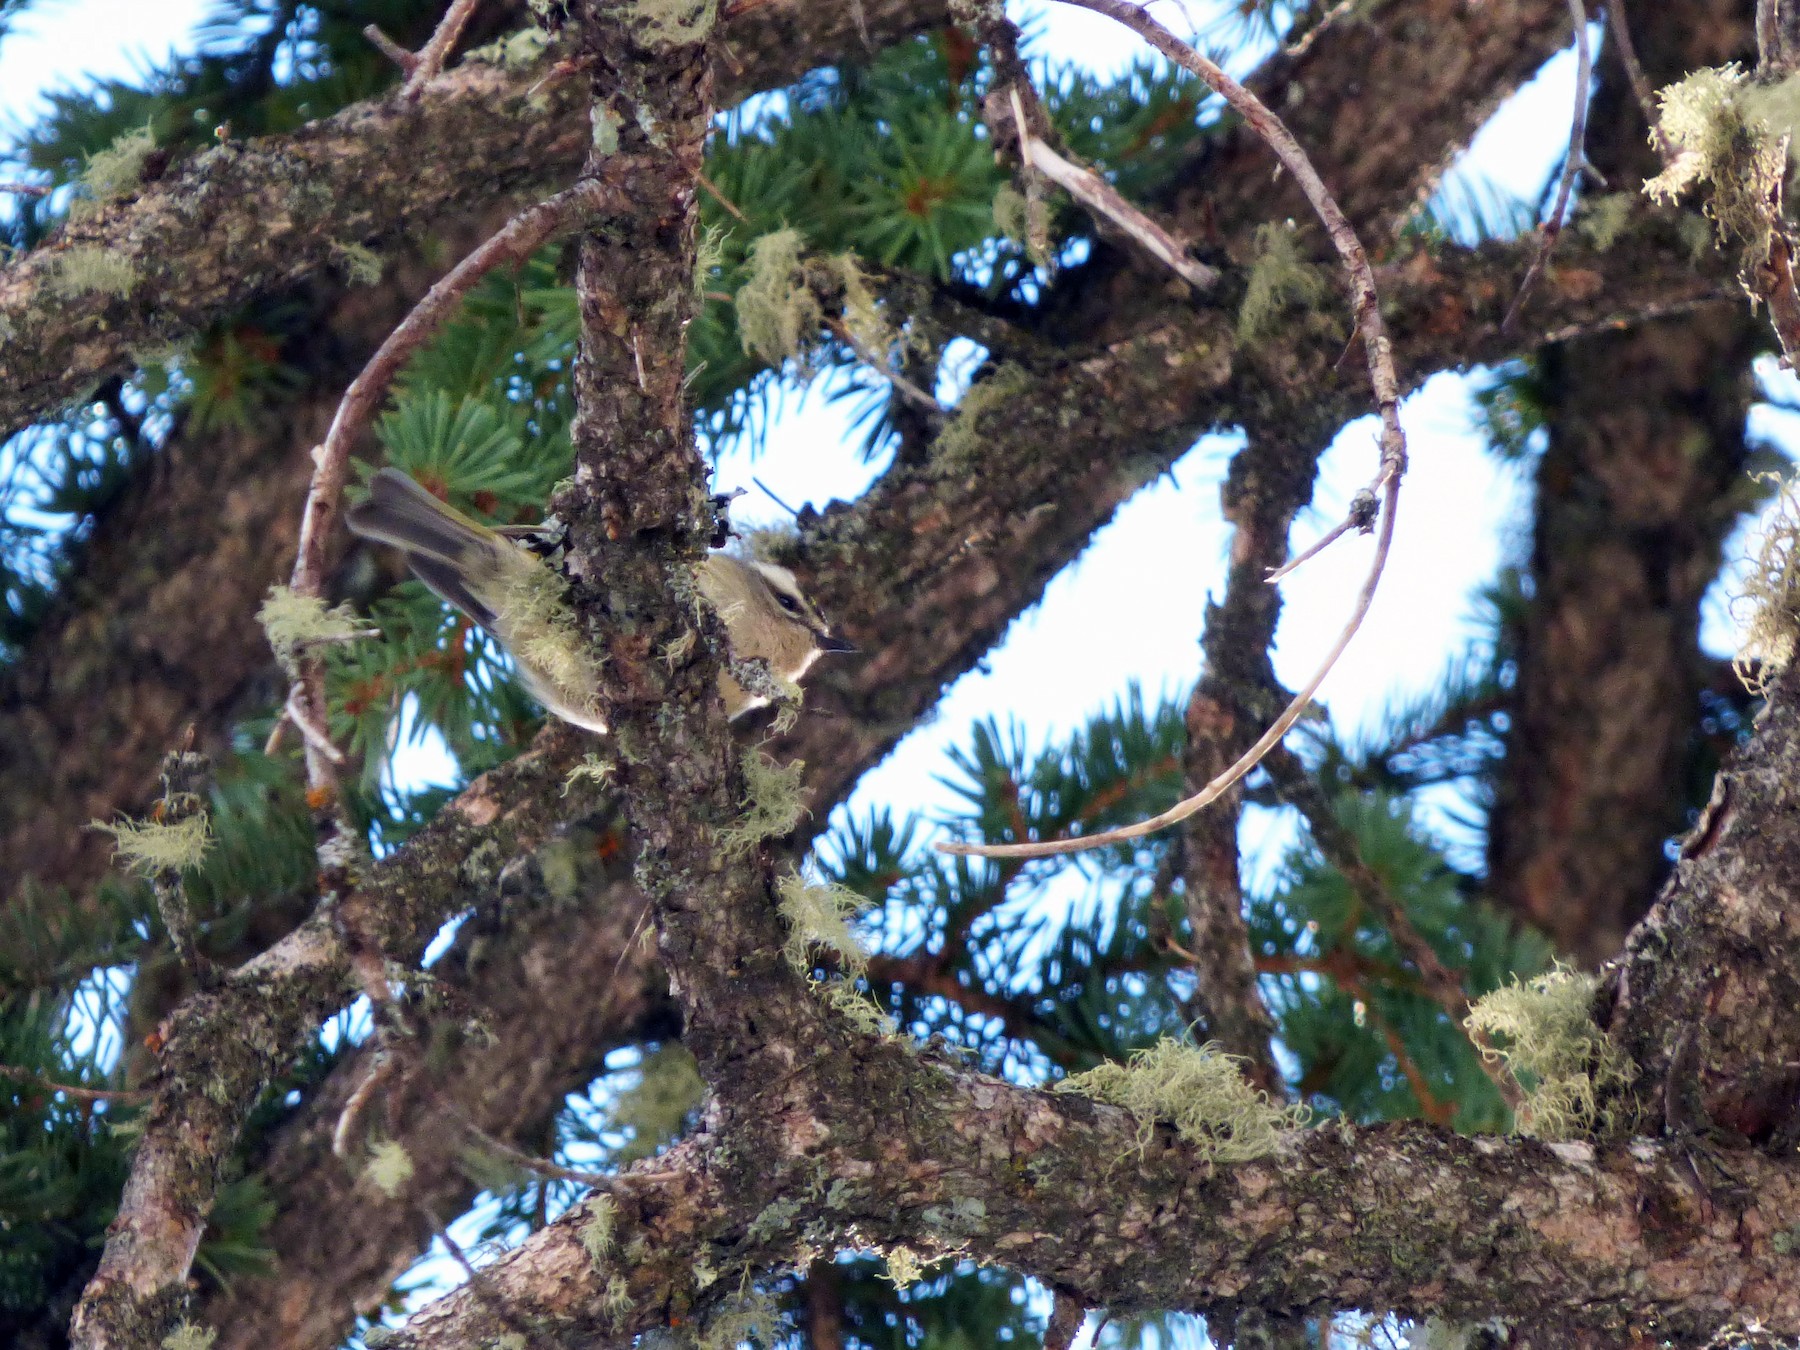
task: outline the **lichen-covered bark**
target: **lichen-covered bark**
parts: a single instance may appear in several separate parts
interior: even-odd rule
[[[1719,774],[1713,797],[1656,905],[1633,932],[1605,991],[1612,1034],[1642,1071],[1634,1093],[1640,1113],[1639,1129],[1716,1133],[1728,1141],[1748,1140],[1791,1156],[1800,1139],[1800,915],[1793,902],[1793,878],[1800,875],[1800,821],[1792,804],[1800,773],[1800,674],[1789,673],[1774,692],[1749,742]]]
[[[418,101],[395,93],[359,104],[285,136],[223,144],[176,165],[160,180],[64,229],[46,245],[0,270],[0,432],[7,434],[132,368],[135,354],[163,349],[228,315],[254,296],[278,291],[339,265],[344,245],[382,244],[461,212],[479,211],[569,180],[588,153],[584,82],[565,73],[552,77],[547,59],[521,70],[465,61],[431,82]],[[728,59],[722,93],[727,100],[791,82],[808,70],[943,22],[942,0],[867,0],[855,8],[783,2],[752,7],[723,32]],[[129,264],[132,280],[126,293],[80,287],[77,260],[100,253]]]
[[[1765,318],[1738,306],[1566,344],[1544,353],[1533,383],[1547,422],[1548,446],[1537,466],[1530,597],[1513,638],[1518,673],[1507,711],[1512,719],[1488,849],[1494,899],[1549,935],[1563,951],[1588,968],[1616,954],[1668,870],[1662,842],[1684,828],[1694,786],[1704,668],[1697,650],[1700,599],[1720,568],[1720,545],[1749,499],[1745,419],[1754,391],[1748,363],[1768,342]],[[1635,45],[1655,84],[1748,55],[1752,45],[1748,7],[1722,0],[1673,8],[1644,5],[1632,20]],[[1658,171],[1639,108],[1616,65],[1608,63],[1590,121],[1589,156],[1618,191]]]
[[[677,1034],[680,1027],[660,968],[641,939],[647,915],[615,837],[578,833],[554,839],[524,869],[509,869],[497,895],[483,896],[449,952],[432,967],[434,1003],[446,1011],[425,1021],[420,1036],[430,1047],[422,1076],[385,1094],[378,1118],[382,1135],[404,1147],[415,1168],[403,1196],[385,1197],[332,1153],[332,1132],[351,1092],[370,1070],[369,1051],[355,1053],[271,1142],[257,1172],[278,1202],[276,1217],[261,1238],[280,1261],[268,1278],[240,1276],[204,1306],[199,1319],[220,1332],[215,1350],[334,1347],[353,1329],[356,1315],[371,1313],[434,1236],[420,1215],[461,1213],[479,1190],[463,1163],[474,1143],[463,1118],[489,1136],[537,1150],[567,1094],[585,1088],[614,1048]]]
[[[1164,1127],[1148,1130],[1118,1109],[1011,1086],[889,1043],[832,1044],[787,1078],[763,1085],[757,1108],[619,1179],[617,1253],[597,1262],[581,1246],[582,1208],[494,1263],[484,1292],[457,1291],[413,1318],[398,1344],[446,1350],[480,1346],[496,1332],[496,1306],[570,1340],[621,1346],[648,1327],[693,1321],[701,1269],[724,1286],[838,1243],[906,1244],[928,1255],[954,1251],[1023,1272],[1113,1315],[1181,1308],[1228,1319],[1252,1311],[1279,1318],[1343,1308],[1469,1323],[1505,1318],[1517,1347],[1699,1344],[1731,1316],[1758,1319],[1775,1334],[1800,1333],[1800,1260],[1784,1237],[1800,1194],[1800,1174],[1791,1163],[1748,1154],[1733,1160],[1735,1187],[1704,1193],[1681,1146],[1643,1142],[1617,1149],[1456,1136],[1418,1124],[1295,1131],[1271,1157],[1231,1166],[1213,1166]],[[606,1308],[604,1294],[615,1277],[628,1282],[630,1310]]]
[[[347,933],[404,967],[414,965],[432,934],[457,912],[469,894],[492,894],[506,860],[541,843],[569,805],[561,796],[565,774],[578,758],[578,738],[566,729],[546,733],[538,748],[479,779],[404,848],[370,869],[338,914],[316,915],[267,952],[231,973],[216,988],[188,998],[166,1024],[149,1088],[153,1093],[116,1221],[71,1325],[71,1342],[78,1347],[158,1347],[179,1307],[188,1268],[227,1157],[262,1086],[289,1064],[327,1011],[344,1003],[352,987]]]

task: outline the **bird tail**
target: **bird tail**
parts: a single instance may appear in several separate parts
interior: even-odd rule
[[[505,565],[517,546],[435,498],[407,474],[393,468],[381,468],[370,481],[368,498],[348,509],[345,523],[357,535],[402,549],[414,574],[436,593],[493,633],[497,619],[489,602],[469,583],[488,579],[487,591],[492,592],[492,582],[505,575]]]
[[[347,510],[347,527],[360,536],[398,547],[408,553],[461,567],[472,555],[489,555],[497,542],[493,533],[437,499],[403,471],[384,467],[371,478],[368,497]]]

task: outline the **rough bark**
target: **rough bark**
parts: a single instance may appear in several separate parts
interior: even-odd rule
[[[1669,871],[1663,842],[1686,826],[1696,774],[1692,773],[1705,672],[1697,650],[1699,601],[1719,569],[1722,541],[1747,503],[1745,418],[1753,393],[1749,359],[1769,345],[1765,323],[1743,307],[1566,344],[1545,353],[1537,370],[1550,439],[1536,473],[1536,509],[1529,575],[1534,591],[1516,638],[1517,676],[1500,791],[1488,848],[1495,896],[1588,968],[1615,954]],[[1722,1],[1678,9],[1637,6],[1632,35],[1652,83],[1661,86],[1691,69],[1743,58],[1753,47],[1747,8]],[[1616,64],[1608,64],[1590,123],[1590,156],[1615,190],[1627,190],[1658,170],[1637,103]]]
[[[1209,418],[1231,423],[1273,397],[1259,372],[1235,384],[1222,366],[1167,360],[1183,343],[1228,343],[1229,331],[1204,319],[1196,329],[1154,329],[1143,342],[1048,370],[1019,401],[1026,408],[1082,410],[1053,436],[1035,423],[985,425],[984,471],[972,479],[929,464],[893,470],[856,504],[836,507],[804,524],[798,552],[809,590],[866,654],[817,668],[808,681],[807,708],[797,728],[770,748],[780,758],[805,760],[809,833],[935,700],[941,688],[973,663],[1125,498],[1175,460]],[[378,1296],[387,1270],[368,1254],[416,1245],[420,1226],[409,1208],[364,1200],[357,1233],[348,1233],[307,1180],[315,1163],[334,1176],[339,1164],[325,1157],[333,1106],[367,1070],[356,1060],[338,1070],[318,1105],[270,1146],[269,1175],[293,1181],[278,1188],[285,1220],[272,1238],[284,1280],[309,1291],[276,1305],[249,1282],[219,1324],[235,1344],[253,1344],[286,1325],[284,1308],[308,1305],[308,1338],[335,1316]],[[1472,359],[1491,340],[1518,264],[1496,249],[1465,283],[1434,265],[1416,289],[1390,287],[1401,315],[1425,309],[1429,298],[1464,296],[1445,311],[1463,316]],[[1311,452],[1302,440],[1262,440],[1262,449],[1234,466],[1232,494],[1293,499],[1309,487]],[[647,1034],[670,1015],[661,1004],[644,1006],[645,1024],[594,1028],[588,1048],[567,1040],[535,1051],[567,1050],[568,1058],[547,1057],[540,1090],[594,1075],[605,1045]],[[413,1197],[438,1213],[453,1212],[471,1190],[452,1170],[424,1165],[436,1144],[422,1131],[400,1136],[422,1168]],[[439,1099],[497,1127],[507,1120],[539,1117],[492,1099],[479,1072],[453,1074],[436,1086]],[[1337,355],[1336,342],[1313,335],[1304,357],[1273,339],[1260,357],[1286,379],[1296,401]],[[484,1014],[502,1046],[533,1047],[539,1036],[535,1007],[507,1001]],[[595,912],[569,944],[592,944],[595,965],[638,970],[638,959],[619,948],[611,918]],[[1321,430],[1362,395],[1353,371],[1332,397],[1314,397],[1310,404]],[[482,885],[467,883],[443,900],[446,915],[492,903]],[[1630,302],[1626,279],[1647,275],[1627,251],[1610,277],[1614,299]],[[1261,581],[1246,600],[1259,624],[1273,621]],[[1401,351],[1446,350],[1442,331],[1408,340]],[[509,978],[498,973],[469,989],[478,1004]],[[517,959],[557,966],[571,954],[541,950]],[[1271,524],[1256,522],[1262,549],[1273,549]],[[1164,435],[1165,417],[1184,430]],[[549,1094],[534,1109],[553,1110]]]
[[[1019,1089],[891,1044],[837,1036],[817,1046],[745,1111],[611,1186],[617,1248],[597,1258],[580,1241],[593,1210],[585,1205],[493,1264],[479,1288],[456,1291],[413,1317],[396,1345],[447,1350],[491,1344],[503,1315],[569,1341],[621,1347],[649,1327],[701,1320],[743,1276],[785,1266],[848,1237],[867,1247],[903,1243],[928,1256],[953,1250],[1032,1275],[1083,1303],[1119,1315],[1178,1308],[1226,1319],[1254,1312],[1281,1318],[1342,1308],[1468,1323],[1505,1318],[1516,1346],[1698,1345],[1729,1318],[1757,1319],[1776,1335],[1800,1332],[1799,1260],[1783,1239],[1800,1186],[1793,1164],[1752,1154],[1734,1161],[1737,1188],[1706,1195],[1680,1146],[1642,1141],[1626,1149],[1456,1136],[1419,1124],[1295,1131],[1265,1159],[1217,1166],[1169,1131],[1080,1099]],[[608,1305],[616,1279],[631,1302]]]
[[[86,822],[137,809],[150,795],[159,758],[193,724],[208,749],[224,746],[232,722],[277,680],[253,613],[271,584],[286,577],[314,444],[321,440],[345,385],[441,269],[440,248],[456,256],[499,223],[495,210],[509,195],[569,181],[588,142],[579,79],[548,85],[551,103],[526,106],[546,67],[517,72],[471,63],[442,76],[421,103],[395,95],[356,106],[306,131],[215,151],[67,231],[66,243],[152,251],[171,294],[134,292],[130,313],[106,311],[104,333],[85,333],[94,316],[43,291],[41,273],[55,270],[50,252],[0,270],[1,422],[47,415],[181,326],[188,334],[231,317],[255,294],[293,294],[310,313],[284,346],[284,358],[305,368],[306,387],[249,428],[181,429],[147,475],[97,522],[39,633],[19,660],[0,669],[0,869],[9,895],[24,876],[82,893],[104,869],[110,849]],[[768,5],[727,26],[724,87],[735,98],[790,82],[814,67],[865,51],[855,16],[835,6]],[[884,45],[943,21],[943,5],[932,0],[875,0],[862,6],[869,42]],[[380,285],[362,290],[338,283],[342,242],[380,242],[388,268]],[[301,180],[313,213],[285,217],[282,231],[264,224],[268,199]]]
[[[1800,823],[1793,808],[1793,785],[1800,770],[1800,676],[1790,672],[1774,692],[1749,742],[1719,775],[1713,796],[1657,904],[1633,932],[1622,957],[1610,969],[1603,1006],[1615,1039],[1641,1070],[1634,1092],[1639,1130],[1709,1135],[1737,1148],[1747,1141],[1791,1157],[1800,1139],[1800,924],[1792,898],[1792,878],[1800,873]],[[1742,1154],[1723,1164],[1729,1175]]]
[[[136,193],[66,226],[51,242],[0,271],[0,426],[6,434],[93,390],[108,376],[129,373],[136,353],[163,349],[231,314],[254,296],[279,292],[338,264],[344,245],[380,245],[454,215],[481,210],[571,179],[589,150],[584,83],[543,60],[520,70],[467,60],[430,82],[419,100],[394,91],[282,136],[222,145],[183,161]],[[941,0],[868,0],[851,10],[785,1],[751,7],[726,27],[722,97],[730,101],[790,83],[806,72],[944,22]],[[82,285],[80,261],[97,253],[128,263],[133,277],[127,290]]]

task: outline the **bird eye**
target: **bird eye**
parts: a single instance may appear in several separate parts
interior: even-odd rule
[[[793,614],[799,614],[799,606],[793,597],[787,594],[778,592],[776,596],[777,602],[784,611]]]

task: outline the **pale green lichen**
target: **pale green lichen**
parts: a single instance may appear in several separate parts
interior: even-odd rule
[[[855,933],[851,922],[872,907],[868,899],[838,883],[808,883],[796,872],[789,872],[776,883],[779,911],[790,929],[782,953],[791,970],[809,978],[814,966],[814,951],[820,948],[835,955],[839,968],[851,978],[860,977],[867,968],[869,953]]]
[[[373,1146],[363,1174],[374,1187],[390,1198],[396,1198],[414,1174],[414,1164],[403,1144],[395,1140],[383,1140]]]
[[[379,254],[366,246],[356,242],[333,244],[333,251],[351,284],[361,286],[372,286],[380,282],[385,265]]]
[[[1773,474],[1758,474],[1754,479],[1773,485],[1777,495],[1750,542],[1752,552],[1729,604],[1740,630],[1739,647],[1732,664],[1748,691],[1761,696],[1791,662],[1800,643],[1800,498],[1792,481]]]
[[[903,1290],[918,1282],[924,1275],[925,1263],[915,1251],[904,1245],[896,1244],[885,1251],[886,1269],[885,1276],[897,1290]]]
[[[1672,201],[1690,187],[1703,186],[1710,189],[1703,208],[1714,221],[1720,241],[1733,237],[1744,241],[1746,262],[1755,262],[1767,257],[1774,218],[1771,203],[1777,199],[1786,159],[1785,140],[1792,132],[1795,95],[1792,89],[1751,87],[1742,68],[1734,64],[1696,71],[1659,92],[1657,132],[1669,154],[1664,172],[1646,181],[1642,190],[1654,200]]]
[[[183,1320],[160,1343],[163,1350],[210,1350],[216,1341],[217,1331]]]
[[[958,405],[955,414],[940,433],[934,445],[934,458],[947,469],[960,470],[972,468],[979,464],[984,440],[980,425],[983,419],[1010,410],[1032,388],[1033,382],[1029,373],[1015,363],[1007,361],[990,375],[970,386]]]
[[[208,814],[202,810],[170,822],[124,819],[114,822],[93,821],[91,826],[114,836],[116,855],[130,871],[150,878],[167,871],[189,870],[200,866],[213,841]]]
[[[772,1296],[761,1290],[752,1289],[723,1301],[696,1339],[696,1350],[736,1350],[746,1343],[756,1343],[768,1350],[782,1340],[783,1321],[779,1306]]]
[[[566,774],[561,795],[565,798],[578,783],[591,782],[597,787],[605,787],[612,779],[616,771],[616,764],[596,753],[590,752]]]
[[[1254,258],[1249,271],[1244,298],[1240,307],[1237,331],[1239,342],[1250,346],[1268,332],[1276,318],[1289,306],[1315,306],[1329,294],[1328,274],[1307,260],[1299,248],[1298,232],[1292,224],[1265,223],[1257,228],[1254,239]]]
[[[895,1035],[898,1026],[857,984],[866,971],[870,955],[850,925],[857,916],[871,907],[866,898],[838,884],[810,884],[791,871],[777,882],[778,907],[790,930],[782,952],[789,967],[806,979],[815,996],[865,1034],[884,1037]],[[815,952],[822,950],[834,954],[839,977],[823,980],[814,978]]]
[[[508,70],[517,70],[536,64],[553,39],[542,29],[533,25],[468,52],[465,61],[497,65]]]
[[[591,139],[593,148],[597,155],[604,157],[617,153],[619,146],[619,130],[622,124],[621,119],[606,104],[596,103],[591,114]]]
[[[784,1197],[771,1202],[752,1220],[747,1230],[747,1239],[753,1243],[763,1243],[783,1234],[801,1212],[802,1205],[792,1198]]]
[[[610,1195],[600,1194],[588,1204],[589,1218],[579,1231],[579,1239],[591,1262],[598,1268],[604,1268],[609,1257],[617,1250],[616,1221],[618,1212],[616,1203]]]
[[[631,1132],[631,1138],[617,1152],[614,1160],[623,1166],[650,1156],[679,1135],[687,1118],[705,1099],[706,1086],[691,1052],[678,1043],[667,1043],[645,1057],[635,1086],[620,1094],[609,1115],[613,1126]]]
[[[283,669],[290,677],[294,676],[301,647],[313,644],[348,641],[366,634],[368,628],[344,605],[329,609],[320,597],[303,595],[282,584],[271,588],[257,614],[271,648]]]
[[[1151,1047],[1133,1053],[1126,1064],[1108,1063],[1056,1083],[1057,1092],[1076,1093],[1120,1106],[1140,1118],[1139,1148],[1147,1149],[1159,1120],[1173,1125],[1178,1135],[1209,1160],[1224,1162],[1246,1161],[1270,1154],[1278,1144],[1282,1131],[1303,1125],[1309,1116],[1305,1107],[1277,1105],[1243,1078],[1239,1058],[1224,1053],[1212,1042],[1198,1047],[1166,1037]]]
[[[747,260],[748,277],[735,296],[740,337],[743,349],[778,367],[790,358],[799,359],[817,334],[824,319],[821,306],[804,279],[802,268],[804,239],[797,230],[786,228],[765,234],[750,243]]]
[[[725,245],[730,233],[720,226],[709,226],[697,237],[693,279],[693,289],[696,299],[704,299],[709,286],[724,266],[726,255]]]
[[[637,0],[630,11],[640,38],[652,47],[666,47],[696,43],[704,39],[716,22],[719,0]]]
[[[602,1301],[602,1308],[617,1321],[622,1319],[631,1309],[633,1304],[627,1279],[623,1274],[614,1274],[608,1282]]]
[[[96,292],[123,297],[128,296],[136,285],[137,271],[129,259],[96,245],[82,245],[69,248],[55,256],[55,269],[48,282],[52,292],[60,298],[73,299],[85,294]]]
[[[1597,977],[1560,966],[1545,974],[1489,992],[1473,1003],[1464,1024],[1480,1037],[1504,1037],[1503,1043],[1482,1051],[1489,1059],[1502,1059],[1528,1095],[1516,1118],[1521,1133],[1549,1140],[1564,1140],[1606,1132],[1619,1124],[1617,1099],[1633,1078],[1632,1064],[1591,1019],[1590,1012],[1598,982]]]
[[[743,756],[742,763],[746,789],[742,803],[747,809],[737,821],[719,831],[720,842],[729,851],[741,854],[766,839],[784,836],[792,830],[805,812],[803,788],[804,762],[798,760],[785,766],[758,750],[752,749]]]
[[[879,307],[877,299],[859,260],[853,253],[844,252],[825,259],[826,265],[841,285],[844,294],[843,317],[845,327],[856,340],[873,353],[885,355],[896,341],[896,335],[891,324]]]
[[[101,205],[136,189],[140,184],[145,162],[155,148],[154,134],[149,125],[119,135],[108,148],[91,155],[78,181],[77,192],[70,205],[70,218],[80,220],[95,213]]]
[[[1637,202],[1637,195],[1628,191],[1595,196],[1584,200],[1576,220],[1576,227],[1597,251],[1604,253],[1610,250],[1625,231]]]

